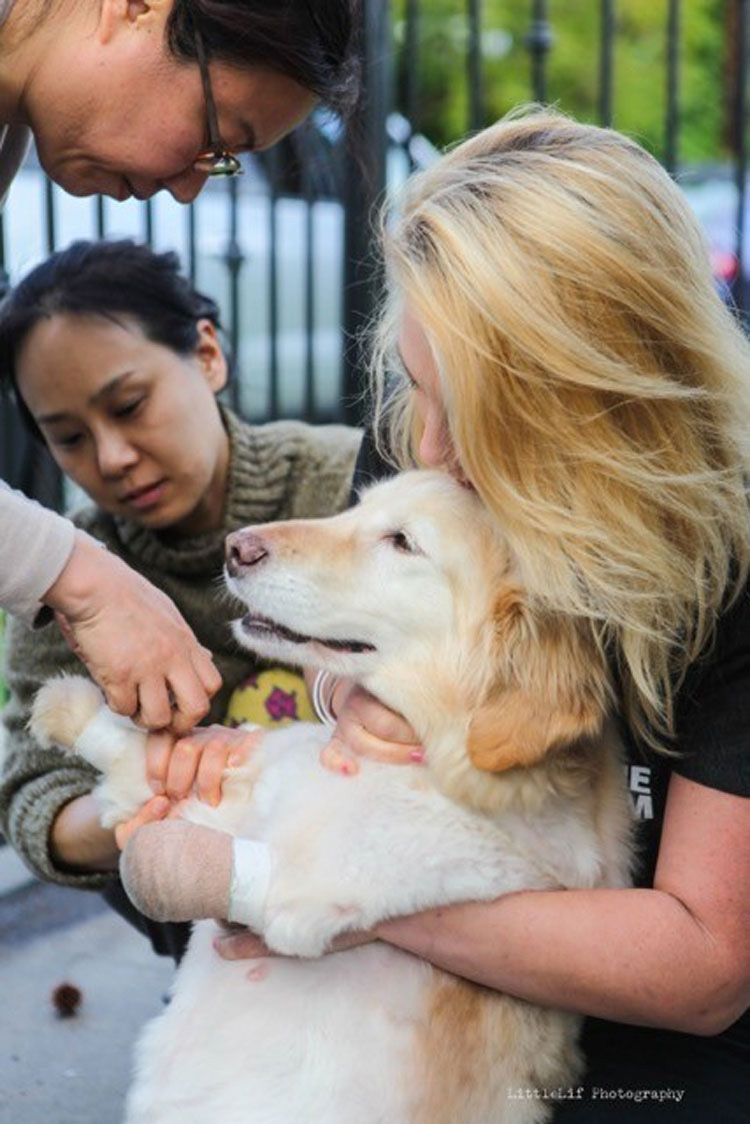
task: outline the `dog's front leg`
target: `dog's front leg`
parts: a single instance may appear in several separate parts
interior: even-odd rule
[[[153,794],[147,782],[145,764],[146,733],[127,719],[114,714],[105,704],[104,696],[92,681],[80,676],[66,676],[48,680],[36,695],[29,724],[33,735],[42,747],[54,744],[81,756],[101,771],[102,779],[94,791],[100,808],[102,826],[109,828],[130,819]]]
[[[549,876],[541,870],[489,821],[460,809],[433,790],[422,791],[395,783],[405,774],[390,773],[370,786],[363,775],[349,785],[346,802],[325,798],[332,794],[321,792],[319,807],[313,785],[308,785],[284,822],[276,821],[268,837],[269,855],[249,854],[248,922],[274,951],[310,958],[321,955],[338,935],[357,930],[370,930],[381,920],[459,901],[486,900],[517,889],[549,885]]]

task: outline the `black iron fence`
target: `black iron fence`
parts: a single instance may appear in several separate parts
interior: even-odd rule
[[[480,127],[520,100],[552,101],[579,116],[635,132],[683,183],[706,228],[718,283],[744,316],[750,316],[750,230],[747,219],[750,0],[492,0],[366,0],[362,42],[366,93],[347,140],[339,122],[319,116],[272,153],[248,159],[244,179],[209,185],[196,203],[185,209],[162,195],[146,203],[115,204],[108,200],[72,200],[44,179],[33,161],[14,186],[0,230],[0,265],[13,281],[22,269],[72,238],[128,234],[179,251],[190,277],[219,300],[234,361],[230,400],[243,415],[258,420],[290,415],[314,420],[360,419],[361,363],[354,339],[378,300],[370,217],[385,191],[419,165],[433,158],[441,144]],[[54,504],[60,501],[59,483],[37,450],[30,447],[8,402],[2,404],[0,475]]]

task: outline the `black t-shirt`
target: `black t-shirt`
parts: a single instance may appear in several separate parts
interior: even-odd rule
[[[746,588],[720,618],[713,643],[689,670],[676,698],[674,747],[678,756],[667,756],[644,750],[625,732],[629,786],[639,824],[639,840],[642,858],[637,874],[638,885],[651,885],[660,840],[669,776],[674,772],[704,786],[744,797],[750,796],[750,589]]]
[[[582,1036],[588,1067],[581,1089],[559,1096],[555,1124],[648,1124],[679,1119],[694,1124],[745,1124],[750,1117],[747,1107],[748,1067],[750,1060],[750,1011],[721,1035],[709,1038],[588,1019]],[[676,697],[674,748],[679,756],[667,757],[644,748],[625,730],[627,779],[638,822],[637,847],[639,856],[636,884],[651,886],[658,852],[670,775],[674,772],[697,783],[743,797],[750,797],[750,588],[745,590],[721,617],[712,646],[690,669]],[[361,448],[355,471],[352,500],[359,489],[392,471],[380,459],[368,434]]]

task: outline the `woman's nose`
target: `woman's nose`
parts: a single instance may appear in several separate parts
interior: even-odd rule
[[[138,453],[134,446],[115,430],[113,430],[99,436],[96,441],[96,452],[99,469],[103,477],[116,477],[121,475],[135,464],[138,459]]]

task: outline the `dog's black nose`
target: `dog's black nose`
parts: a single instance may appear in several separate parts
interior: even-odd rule
[[[225,547],[225,555],[227,571],[234,576],[239,575],[243,569],[256,565],[268,556],[268,548],[260,536],[249,530],[240,530],[229,535],[226,540]]]

